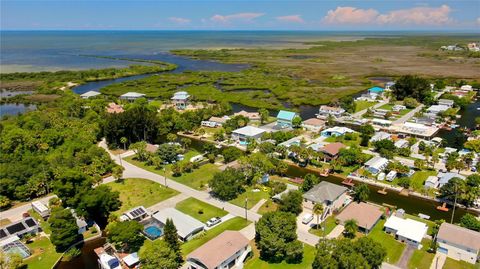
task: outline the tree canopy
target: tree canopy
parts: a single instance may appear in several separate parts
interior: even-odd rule
[[[109,223],[106,229],[108,241],[112,243],[117,249],[122,251],[133,252],[138,251],[145,241],[145,237],[140,234],[143,229],[143,225],[142,225],[136,221],[123,221],[121,222],[115,222]]]
[[[223,171],[216,173],[213,177],[209,184],[210,188],[211,188],[214,195],[223,200],[230,200],[236,198],[240,194],[244,192],[245,190],[243,186],[245,183],[245,177],[241,171],[233,168],[228,168]]]
[[[177,253],[170,246],[166,241],[162,240],[148,241],[144,246],[142,246],[139,252],[139,256],[143,269],[156,269],[160,268],[167,269],[177,269],[183,264],[178,261]]]
[[[303,200],[302,193],[299,191],[294,190],[290,190],[290,191],[282,195],[280,203],[278,209],[283,212],[287,212],[292,213],[296,215],[299,215],[303,210],[302,204]]]
[[[50,241],[55,245],[57,250],[62,252],[69,248],[73,244],[81,239],[81,235],[78,234],[78,228],[75,217],[72,214],[70,210],[62,207],[54,207],[51,212],[48,222],[50,226],[51,232]]]
[[[407,97],[411,97],[417,100],[422,103],[426,98],[430,96],[430,84],[428,80],[417,76],[407,75],[399,78],[395,81],[395,85],[392,88],[392,93],[396,98],[398,100],[403,100]]]

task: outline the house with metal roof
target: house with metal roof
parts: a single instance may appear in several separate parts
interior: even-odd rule
[[[437,236],[437,243],[440,245],[437,249],[438,252],[446,254],[449,257],[456,260],[462,260],[474,264],[479,260],[480,248],[480,233],[469,229],[445,222],[440,226]]]
[[[251,248],[249,244],[249,240],[241,233],[237,231],[229,231],[227,230],[198,248],[187,256],[187,260],[188,268],[203,269],[214,269],[221,268],[238,269],[243,268],[243,264],[246,258],[251,251]]]
[[[379,173],[385,169],[388,164],[388,159],[379,156],[375,156],[369,160],[364,164],[365,169],[367,170],[374,175],[378,174]]]
[[[191,239],[194,235],[204,230],[204,224],[196,219],[177,210],[173,208],[166,208],[161,210],[154,214],[153,214],[152,218],[158,223],[161,229],[166,223],[167,219],[171,219],[176,227],[179,239],[183,241],[187,241]]]
[[[126,100],[133,101],[137,99],[142,98],[146,96],[146,94],[139,93],[135,92],[128,92],[120,96],[120,99]]]
[[[402,218],[392,215],[387,220],[384,225],[385,232],[389,233],[394,235],[397,240],[404,242],[420,249],[422,239],[427,233],[428,228],[426,224],[422,222],[416,221],[412,219],[406,219]]]
[[[97,97],[95,96],[101,95],[101,93],[96,91],[90,91],[86,92],[80,95],[81,98],[84,99],[88,99],[92,97]]]
[[[259,140],[261,137],[266,131],[266,130],[252,126],[247,125],[241,128],[234,130],[231,135],[232,139],[243,145],[247,144],[249,139]]]
[[[312,210],[315,204],[324,204],[325,212],[337,210],[344,206],[347,202],[349,200],[347,194],[348,189],[345,187],[325,181],[322,181],[307,192],[303,196],[304,200],[303,205],[304,207]]]
[[[323,106],[320,106],[318,116],[321,117],[325,118],[329,116],[332,116],[337,118],[340,117],[346,112],[345,109],[344,109],[340,107],[334,107],[325,105],[321,105]]]
[[[355,132],[355,131],[349,128],[345,127],[336,126],[331,128],[326,129],[321,132],[321,136],[326,137],[334,136],[334,137],[338,136],[342,136],[346,134],[347,133],[351,133]]]
[[[438,180],[439,178],[438,184],[438,188],[440,188],[449,182],[452,178],[456,178],[465,179],[465,176],[458,174],[459,173],[450,172],[442,173],[444,172],[440,172],[437,174]]]
[[[289,128],[293,127],[293,119],[298,116],[295,112],[280,110],[277,116],[277,126],[281,127],[282,128]]]
[[[383,88],[376,86],[374,87],[373,87],[369,89],[368,90],[368,91],[371,95],[372,93],[377,94],[382,94],[384,92],[384,88]]]
[[[180,91],[175,93],[171,99],[173,103],[177,109],[182,110],[186,108],[187,107],[190,96],[187,92],[183,91]]]

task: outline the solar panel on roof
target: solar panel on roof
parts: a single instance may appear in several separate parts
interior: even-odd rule
[[[6,227],[7,231],[11,234],[14,234],[21,231],[26,229],[26,228],[23,223],[17,223]]]
[[[0,238],[3,238],[7,236],[6,231],[5,233],[4,229],[1,229],[0,232]]]
[[[33,227],[37,225],[34,220],[30,218],[31,219],[27,219],[25,222],[29,227]]]

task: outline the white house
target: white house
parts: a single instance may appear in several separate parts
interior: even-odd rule
[[[405,110],[406,108],[407,107],[403,105],[399,105],[397,104],[392,107],[392,111],[397,112],[402,111],[400,110]]]
[[[101,93],[96,91],[90,91],[86,92],[80,95],[81,98],[84,99],[88,99],[92,97],[97,97],[95,96],[101,95]]]
[[[434,176],[429,176],[426,180],[424,184],[425,188],[438,188],[439,184],[439,180],[438,177]]]
[[[407,148],[409,144],[409,142],[408,141],[404,139],[399,139],[401,140],[397,140],[394,144],[396,148]]]
[[[437,242],[439,246],[437,250],[438,252],[446,254],[451,258],[457,260],[462,260],[474,264],[478,261],[479,257],[480,245],[480,233],[475,231],[445,222],[440,226],[437,236]]]
[[[325,121],[322,120],[317,118],[311,118],[302,122],[302,126],[304,129],[309,131],[318,132],[325,127]]]
[[[249,244],[249,240],[241,233],[237,231],[229,231],[227,230],[222,233],[201,246],[187,256],[187,264],[189,269],[222,269],[226,268],[231,269],[241,269],[246,258],[251,251],[251,248]]]
[[[128,92],[120,96],[120,99],[126,100],[133,101],[137,99],[145,97],[146,95],[141,93],[133,92]]]
[[[373,125],[383,127],[388,127],[392,125],[392,121],[383,119],[375,119],[377,118],[373,119],[372,118],[371,122]]]
[[[441,112],[443,112],[450,108],[449,106],[445,105],[434,105],[430,106],[427,110],[428,113],[431,113],[436,115],[437,114]]]
[[[266,131],[266,130],[252,126],[247,126],[240,128],[233,131],[231,135],[233,140],[237,141],[241,144],[246,144],[249,139],[259,140],[261,137]]]
[[[450,108],[454,106],[454,101],[449,99],[439,99],[438,101],[438,105],[448,106]]]
[[[166,223],[167,219],[171,219],[176,227],[179,238],[183,241],[187,241],[191,239],[195,234],[204,230],[204,224],[196,219],[177,210],[173,208],[166,208],[159,211],[152,216],[154,220],[158,222],[158,223],[162,228]]]
[[[392,88],[395,84],[395,82],[391,81],[386,83],[385,84],[385,90],[389,90],[388,91],[392,90]]]
[[[391,138],[391,134],[384,132],[376,132],[372,137],[370,140],[370,142],[374,142],[382,140],[389,139]]]
[[[334,136],[341,136],[346,134],[347,133],[351,133],[355,132],[351,129],[346,127],[342,127],[337,126],[330,128],[329,128],[321,132],[321,136],[327,137]]]
[[[30,205],[32,205],[32,209],[39,214],[42,218],[46,219],[50,215],[50,211],[48,207],[46,205],[39,201],[35,201]]]
[[[466,91],[472,91],[473,89],[474,88],[470,85],[464,85],[460,87],[461,90]]]
[[[190,97],[190,96],[187,92],[183,91],[179,91],[179,92],[174,93],[174,95],[171,99],[177,109],[182,110],[186,108],[188,104],[188,100]]]
[[[388,164],[388,159],[379,156],[375,156],[366,162],[364,166],[366,170],[367,170],[374,175],[375,175],[381,172],[385,169]]]
[[[449,182],[452,178],[456,178],[465,179],[465,176],[458,174],[459,173],[450,172],[444,173],[440,172],[436,175],[439,179],[439,183],[438,188],[440,188]]]
[[[319,110],[318,116],[321,117],[327,117],[331,115],[332,116],[337,118],[340,117],[346,112],[345,109],[344,109],[340,107],[335,107],[324,105],[322,105]]]
[[[421,222],[410,219],[406,219],[402,218],[392,215],[387,220],[384,226],[385,232],[393,234],[397,240],[404,242],[420,249],[422,239],[427,233],[428,228],[426,224]]]

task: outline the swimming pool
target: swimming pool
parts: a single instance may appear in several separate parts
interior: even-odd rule
[[[163,230],[159,227],[155,225],[153,225],[146,227],[144,230],[145,235],[152,240],[156,239],[162,236],[163,234]]]

